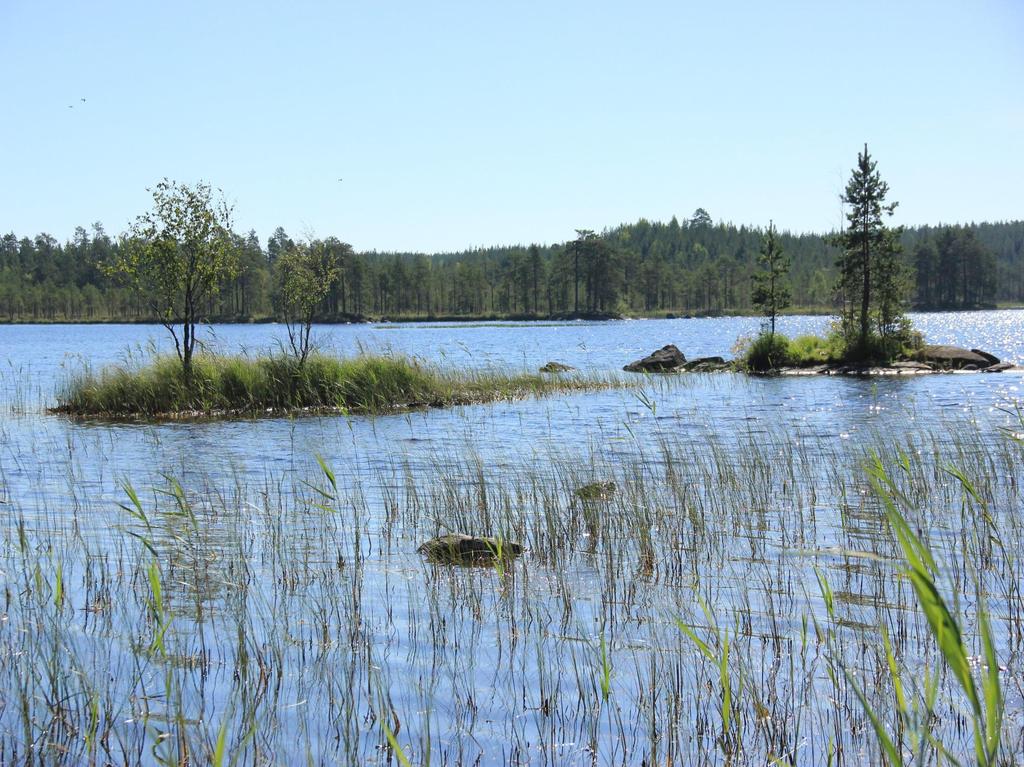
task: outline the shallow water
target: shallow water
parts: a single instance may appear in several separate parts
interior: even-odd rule
[[[1019,454],[1001,428],[1020,429],[1010,410],[1022,398],[1020,374],[959,374],[901,378],[760,378],[723,374],[644,378],[644,387],[372,418],[319,417],[166,424],[86,423],[44,414],[62,380],[84,365],[99,366],[170,349],[161,327],[123,326],[0,326],[0,511],[6,520],[1,568],[8,590],[20,593],[1,625],[0,689],[46,687],[22,681],[47,668],[39,637],[54,637],[84,668],[82,677],[112,678],[94,685],[112,700],[112,760],[156,762],[178,741],[154,736],[157,711],[170,710],[167,693],[150,700],[166,669],[174,669],[178,709],[200,724],[164,728],[195,744],[229,718],[232,748],[259,763],[385,761],[388,753],[377,714],[389,710],[405,727],[397,736],[418,763],[429,750],[435,763],[633,764],[658,760],[728,762],[710,672],[674,623],[676,616],[710,631],[696,594],[710,604],[770,696],[778,743],[802,749],[803,761],[824,762],[837,721],[861,717],[855,702],[840,710],[802,697],[810,689],[833,697],[819,646],[806,651],[807,616],[827,621],[812,566],[824,568],[841,606],[842,655],[854,669],[872,673],[858,642],[876,646],[879,622],[901,631],[900,646],[909,667],[935,660],[895,571],[862,553],[891,560],[895,551],[862,469],[869,450],[903,451],[914,460],[906,480],[918,500],[908,512],[944,560],[942,583],[963,602],[968,630],[973,630],[974,580],[993,598],[1008,681],[1019,672],[1021,591],[1013,562],[1021,551]],[[317,328],[323,350],[344,355],[362,349],[410,354],[442,367],[533,369],[551,359],[603,374],[670,342],[689,356],[728,355],[737,338],[757,332],[756,318],[718,318],[607,323],[339,326]],[[1011,361],[1024,361],[1024,311],[914,315],[929,341],[979,347]],[[431,568],[414,552],[418,541],[454,526],[473,532],[515,534],[530,550],[507,570]],[[145,538],[156,553],[175,618],[167,637],[177,661],[139,652],[139,642],[151,629],[143,569],[151,554],[126,530]],[[208,328],[208,340],[217,350],[256,353],[281,345],[284,330],[273,324]],[[1008,555],[988,561],[977,511],[945,468],[957,465],[977,483]],[[27,749],[19,706],[9,697],[0,711],[0,762]],[[58,621],[34,600],[60,563],[72,611]],[[612,477],[621,490],[605,508],[574,502],[573,486]],[[871,751],[867,731],[854,728],[838,736],[849,764]],[[751,723],[737,754],[783,753]],[[238,668],[280,671],[274,693],[240,682]],[[779,330],[792,336],[825,329],[825,317],[786,317]],[[138,489],[150,526],[128,516],[125,480]],[[1008,689],[1008,722],[1021,722],[1020,687]],[[114,603],[90,625],[84,622],[99,593]],[[608,696],[601,691],[602,651],[612,661]],[[181,483],[188,510],[176,506],[167,477]],[[336,492],[316,464],[317,455],[335,470]],[[810,685],[780,671],[793,663],[809,675]],[[963,730],[949,725],[954,748],[965,748]],[[971,556],[983,562],[976,572],[962,565]]]

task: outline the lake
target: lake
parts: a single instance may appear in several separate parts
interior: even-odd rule
[[[927,675],[942,668],[941,657],[904,574],[879,487],[936,556],[936,583],[964,633],[966,651],[980,680],[979,606],[990,611],[1005,705],[1002,754],[1024,760],[1021,595],[1021,376],[1018,372],[865,379],[834,377],[759,378],[727,373],[640,377],[639,387],[376,417],[298,417],[155,424],[72,420],[45,413],[63,382],[83,367],[135,361],[173,349],[159,325],[0,326],[0,513],[5,521],[0,567],[6,595],[0,627],[0,762],[205,763],[221,752],[243,764],[632,764],[861,763],[879,761],[878,745],[856,691],[861,689],[905,750],[925,722],[955,755],[973,758],[967,705],[953,673],[939,675],[933,717],[924,716]],[[756,317],[609,322],[349,325],[315,328],[323,351],[344,355],[365,351],[410,355],[441,368],[534,369],[552,359],[603,375],[670,342],[692,357],[730,354],[737,340],[758,333]],[[929,342],[978,347],[1011,362],[1024,362],[1024,311],[911,315]],[[415,549],[422,540],[449,531],[496,535],[525,544],[523,556],[493,568],[430,565]],[[255,354],[279,348],[287,338],[279,325],[216,325],[202,334],[213,350]],[[785,317],[778,330],[792,336],[827,329],[827,317]],[[884,629],[911,708],[902,719],[893,710],[897,683],[884,651]],[[574,490],[594,480],[615,482],[611,497],[586,501]],[[885,476],[869,481],[875,457]]]

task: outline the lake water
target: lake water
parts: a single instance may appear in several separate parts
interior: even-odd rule
[[[879,450],[905,495],[904,511],[943,562],[939,579],[973,637],[979,595],[993,606],[1007,701],[1006,753],[1021,759],[1021,589],[1015,563],[1022,552],[1019,420],[1014,413],[1024,382],[1019,372],[866,379],[831,377],[761,378],[722,374],[643,378],[641,387],[372,418],[339,416],[159,424],[83,422],[45,414],[62,382],[82,367],[136,360],[172,349],[162,327],[133,325],[0,326],[0,511],[6,523],[0,571],[8,593],[0,641],[0,762],[44,754],[48,760],[158,763],[211,752],[223,721],[228,751],[248,763],[387,763],[389,732],[415,764],[526,764],[748,763],[774,754],[799,763],[862,762],[876,752],[856,697],[828,677],[828,659],[838,660],[891,706],[877,649],[879,624],[891,630],[900,659],[913,674],[938,662],[909,591],[891,565],[896,551],[863,466]],[[411,355],[443,368],[533,369],[552,359],[603,375],[670,342],[692,357],[730,354],[738,338],[756,334],[758,319],[716,318],[588,323],[391,324],[318,327],[320,346],[329,353],[384,352]],[[1012,362],[1024,362],[1024,311],[913,315],[928,341],[978,347]],[[516,537],[529,551],[505,569],[434,567],[415,552],[420,540],[450,529]],[[220,325],[204,331],[211,349],[255,354],[280,347],[286,335],[277,325]],[[718,674],[675,621],[691,624],[715,647],[732,637],[736,709],[725,727]],[[956,753],[971,753],[954,684],[945,679],[939,733]],[[573,488],[593,480],[615,480],[618,492],[609,502],[581,503]],[[826,330],[827,317],[786,317],[778,330],[791,336]],[[830,581],[838,608],[834,617],[824,607],[814,567]],[[95,699],[98,737],[67,723],[85,718]],[[156,561],[166,605],[159,612],[148,573]],[[75,670],[61,685],[49,678],[54,664]],[[949,469],[956,468],[976,485],[973,497]],[[125,482],[138,490],[142,516],[127,496]],[[333,469],[334,489],[316,457]]]

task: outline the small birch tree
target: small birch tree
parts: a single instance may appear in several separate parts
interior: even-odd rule
[[[153,209],[139,216],[126,233],[122,235],[115,260],[106,265],[106,271],[140,292],[150,308],[171,335],[187,381],[191,381],[192,362],[197,343],[196,329],[203,309],[219,292],[223,285],[237,274],[239,255],[231,229],[231,210],[219,189],[216,195],[210,185],[201,181],[193,185],[183,184],[164,178],[152,190]]]
[[[290,347],[300,366],[304,365],[312,349],[311,329],[316,313],[330,293],[340,276],[344,259],[353,252],[351,246],[330,237],[327,241],[314,240],[295,244],[283,251],[275,262],[275,302],[279,315],[286,325]]]

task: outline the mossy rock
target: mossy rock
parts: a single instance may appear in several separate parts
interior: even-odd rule
[[[520,556],[524,550],[522,545],[492,537],[484,537],[453,533],[430,539],[419,546],[418,551],[426,556],[431,562],[447,564],[475,564],[492,562],[498,559],[508,560]]]
[[[581,500],[586,501],[605,501],[610,500],[617,490],[616,483],[609,481],[596,481],[584,485],[578,488],[574,492],[575,496]]]

